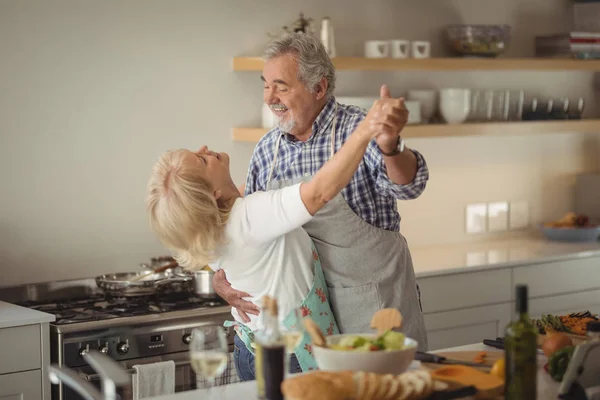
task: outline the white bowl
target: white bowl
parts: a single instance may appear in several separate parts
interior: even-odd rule
[[[414,358],[418,346],[418,342],[410,338],[405,338],[404,349],[400,350],[367,352],[335,350],[328,348],[313,346],[312,351],[319,369],[326,371],[361,371],[385,374],[401,374],[407,370]],[[361,336],[375,338],[374,334],[345,334],[328,336],[326,339],[327,345],[336,344],[345,336]]]
[[[457,124],[465,122],[470,112],[470,103],[471,91],[468,89],[448,88],[440,90],[440,104],[439,106],[441,115],[448,124]]]

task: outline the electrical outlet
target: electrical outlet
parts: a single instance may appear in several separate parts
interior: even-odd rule
[[[514,201],[510,203],[509,218],[509,223],[510,229],[523,229],[529,227],[529,210],[527,201]]]
[[[488,231],[493,232],[506,231],[508,228],[508,202],[494,202],[488,204]]]
[[[466,232],[471,234],[480,233],[486,232],[487,220],[487,205],[484,203],[473,204],[467,205],[466,212]]]

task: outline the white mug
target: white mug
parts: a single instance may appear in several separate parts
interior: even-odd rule
[[[420,59],[429,58],[430,56],[430,42],[428,41],[413,41],[412,44],[412,52],[413,58]]]
[[[410,57],[410,41],[401,39],[399,40],[391,40],[390,42],[391,50],[391,54],[393,58],[397,58],[404,59]]]
[[[384,58],[389,56],[389,41],[374,40],[365,42],[365,57],[370,58]]]

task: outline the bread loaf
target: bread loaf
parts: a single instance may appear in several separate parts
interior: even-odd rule
[[[425,370],[412,370],[399,375],[388,374],[384,375],[367,372],[335,372],[317,371],[299,375],[285,380],[282,384],[282,391],[287,400],[408,400],[419,400],[428,398],[434,390],[445,390],[447,385],[434,382],[429,372]]]

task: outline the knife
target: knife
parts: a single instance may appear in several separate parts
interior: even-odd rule
[[[443,364],[456,365],[462,365],[480,368],[492,368],[486,365],[473,362],[457,360],[448,359],[445,357],[430,353],[422,352],[417,351],[415,357],[416,360],[427,363]]]

